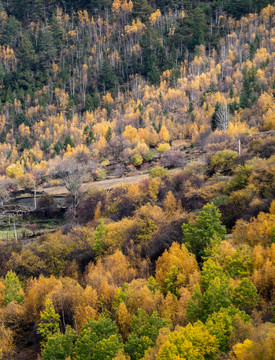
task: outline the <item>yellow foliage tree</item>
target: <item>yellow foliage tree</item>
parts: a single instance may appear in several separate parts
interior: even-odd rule
[[[163,144],[159,144],[157,148],[157,152],[158,151],[163,153],[166,152],[170,150],[170,145],[167,143],[161,143]]]
[[[125,127],[125,131],[123,132],[122,136],[131,142],[132,144],[136,142],[137,137],[137,133],[138,133],[136,128],[134,128],[130,125],[129,125]]]
[[[252,341],[248,339],[246,339],[241,345],[240,343],[233,346],[233,350],[230,353],[230,357],[231,359],[244,360],[246,359],[246,356],[247,352],[250,352],[254,345]]]
[[[163,203],[164,207],[164,209],[169,216],[173,216],[177,208],[177,201],[175,197],[174,196],[171,191],[169,191],[165,198]]]
[[[0,359],[9,359],[14,353],[14,346],[13,333],[11,329],[5,327],[4,323],[0,324]]]
[[[158,8],[155,12],[150,15],[149,20],[152,25],[154,25],[158,20],[161,16],[161,12]]]
[[[127,308],[124,302],[121,302],[118,307],[117,311],[116,312],[117,320],[120,331],[123,337],[123,339],[127,339],[131,329],[131,316],[127,309]]]
[[[15,178],[17,179],[23,176],[24,172],[22,166],[18,163],[14,164],[9,165],[6,170],[6,175],[11,178]]]
[[[180,245],[176,243],[173,243],[169,250],[165,250],[165,251],[161,257],[159,257],[156,263],[156,280],[164,290],[172,290],[173,286],[179,288],[182,286],[193,287],[194,284],[198,282],[200,273],[196,258],[194,254],[189,253],[184,244]]]
[[[234,237],[240,241],[250,244],[251,246],[255,246],[257,244],[267,245],[271,244],[274,235],[275,219],[275,214],[271,214],[260,212],[257,217],[253,219],[249,222],[242,220],[238,220],[234,228],[233,233],[233,237]]]
[[[158,179],[152,179],[148,187],[148,189],[149,195],[152,200],[152,201],[156,202],[158,198],[159,188],[159,186],[160,184]]]
[[[170,138],[170,136],[169,132],[166,127],[167,126],[162,125],[161,129],[159,133],[159,135],[160,141],[167,142],[169,142]]]
[[[177,327],[174,332],[171,332],[168,336],[166,341],[162,344],[156,357],[157,360],[173,360],[177,359],[179,360],[184,359],[201,360],[205,359],[210,358],[215,354],[218,348],[218,344],[217,340],[215,336],[210,334],[205,325],[201,322],[197,322],[193,325],[189,324],[185,327]]]

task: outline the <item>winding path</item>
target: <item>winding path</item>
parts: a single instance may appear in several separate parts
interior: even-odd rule
[[[85,192],[89,192],[91,190],[95,188],[105,190],[111,189],[122,185],[129,184],[135,184],[139,183],[148,178],[149,178],[149,173],[144,173],[146,174],[141,174],[125,177],[117,178],[113,178],[95,182],[85,183],[81,186],[81,191]],[[40,192],[42,192],[55,196],[64,196],[68,194],[69,192],[66,188],[65,186],[56,186],[54,187],[42,188],[36,189]]]

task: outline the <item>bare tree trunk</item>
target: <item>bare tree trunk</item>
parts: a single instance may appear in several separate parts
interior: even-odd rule
[[[216,115],[217,119],[216,121],[217,127],[220,130],[227,130],[229,122],[230,116],[229,110],[227,104],[221,104],[219,110],[218,110]]]

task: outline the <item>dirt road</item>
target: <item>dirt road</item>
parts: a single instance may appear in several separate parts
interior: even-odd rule
[[[108,179],[105,180],[88,183],[84,183],[81,187],[81,191],[86,192],[87,192],[95,188],[98,189],[106,190],[126,184],[136,184],[141,182],[149,177],[149,176],[148,172],[147,174],[140,174],[127,177]],[[66,195],[69,193],[65,186],[57,186],[53,187],[43,188],[42,187],[37,190],[43,192],[44,192],[50,195],[57,196],[61,196]]]
[[[84,183],[81,187],[81,191],[88,192],[95,188],[105,190],[112,189],[119,186],[133,184],[137,184],[149,178],[149,173],[144,173],[142,174],[138,174],[126,177],[106,179],[106,180],[92,182],[88,183]],[[41,188],[43,187],[38,188],[37,191],[46,193],[50,195],[57,196],[64,196],[70,193],[65,186],[54,186],[56,187]],[[170,173],[177,173],[183,170],[181,168],[176,168],[170,171]]]

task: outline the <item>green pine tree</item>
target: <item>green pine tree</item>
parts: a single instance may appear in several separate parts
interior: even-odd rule
[[[43,360],[52,360],[56,359],[61,360],[65,360],[71,356],[73,351],[74,346],[77,336],[76,332],[68,326],[66,329],[65,335],[58,331],[51,336],[49,336],[46,344],[45,345],[44,349],[42,349],[41,353]]]
[[[105,225],[103,220],[101,218],[100,222],[95,231],[94,238],[94,242],[93,249],[97,254],[98,257],[102,252],[103,248],[103,244],[104,245],[102,240],[103,236],[107,233],[107,230],[106,225]]]
[[[62,47],[63,43],[63,30],[60,24],[55,15],[52,15],[51,19],[50,20],[50,30],[52,35],[53,43],[53,44],[57,50],[58,54],[59,53]]]
[[[106,141],[109,142],[110,142],[110,141],[112,137],[112,131],[110,126],[109,126],[107,131],[106,134]]]
[[[116,75],[110,63],[109,59],[106,56],[99,70],[99,72],[98,87],[100,91],[112,91],[116,88],[118,84],[118,80]]]
[[[59,138],[54,146],[54,151],[55,151],[57,155],[64,149],[64,147],[60,140],[59,141]]]
[[[20,67],[22,70],[29,69],[34,70],[37,64],[38,58],[35,52],[34,46],[33,45],[28,34],[29,33],[25,33],[22,38],[21,42],[17,50],[17,56],[20,61]]]
[[[22,293],[22,289],[19,280],[17,276],[13,271],[10,271],[6,274],[5,279],[5,295],[4,304],[7,305],[11,302],[15,301],[18,303],[23,303],[24,301],[24,296]]]
[[[74,143],[70,135],[67,135],[65,138],[64,143],[64,147],[66,150],[67,146],[67,145],[71,145],[69,146],[74,147]]]
[[[220,220],[221,214],[214,204],[206,204],[203,208],[195,223],[190,222],[182,225],[182,229],[185,237],[186,247],[193,252],[197,257],[199,261],[204,254],[204,250],[207,246],[211,238],[215,235],[222,240],[225,238],[226,230],[225,226],[223,226]]]
[[[233,290],[232,299],[233,304],[241,310],[243,310],[248,313],[251,313],[259,301],[259,297],[257,293],[257,290],[253,283],[247,278],[244,278],[237,287]]]
[[[119,350],[123,348],[122,340],[115,323],[111,319],[107,318],[102,318],[97,321],[90,319],[86,325],[82,329],[76,342],[74,350],[74,359],[77,360],[87,359],[91,360],[108,359],[113,359],[116,355]]]
[[[51,335],[56,334],[59,330],[59,325],[60,315],[55,312],[53,304],[51,300],[47,299],[45,303],[45,309],[44,311],[40,313],[40,323],[39,323],[37,332],[42,338],[43,339],[41,343],[43,347],[46,345],[48,339]]]
[[[9,16],[8,20],[5,25],[2,31],[0,41],[1,45],[8,45],[12,47],[12,48],[16,46],[15,45],[20,35],[20,27],[21,29],[20,22],[13,16]]]
[[[144,22],[147,22],[150,15],[153,11],[153,10],[150,4],[148,4],[147,0],[136,0],[132,3],[134,3],[133,11],[132,13],[134,17],[139,18]]]
[[[150,347],[154,345],[157,339],[160,329],[167,326],[166,321],[160,318],[159,313],[155,312],[150,316],[146,314],[144,310],[138,308],[137,315],[133,315],[131,327],[132,331],[125,346],[125,350],[130,356],[132,360],[137,360],[142,359],[144,355],[146,350]]]

